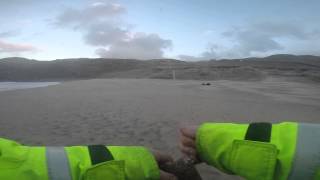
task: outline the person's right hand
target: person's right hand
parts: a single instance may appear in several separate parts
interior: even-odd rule
[[[163,164],[170,163],[172,164],[173,162],[173,158],[169,155],[156,150],[153,150],[151,151],[154,156],[154,157],[157,162],[159,167],[163,166]],[[178,179],[175,175],[165,171],[161,169],[160,170],[160,180],[178,180]]]
[[[198,163],[200,162],[196,149],[196,132],[198,127],[196,126],[187,126],[189,127],[181,128],[180,131],[180,150],[185,156],[193,161],[193,162]]]

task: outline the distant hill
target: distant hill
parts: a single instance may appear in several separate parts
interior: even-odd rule
[[[167,79],[172,78],[172,71],[174,68],[177,79],[214,80],[261,80],[267,77],[280,77],[302,79],[316,81],[320,81],[320,57],[307,55],[303,56],[299,56],[282,54],[259,58],[248,58],[240,59],[218,60],[203,61],[193,62],[181,61],[173,59],[157,59],[144,61],[131,59],[105,59],[101,58],[93,59],[84,58],[76,59],[65,59],[49,61],[40,61],[14,57],[0,59],[0,81],[59,81],[98,78],[148,78]]]

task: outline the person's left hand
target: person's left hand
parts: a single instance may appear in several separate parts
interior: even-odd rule
[[[173,159],[170,155],[162,153],[158,151],[154,150],[152,150],[153,156],[154,154],[155,159],[157,162],[159,167],[160,167],[164,164],[171,163],[173,163]],[[160,169],[160,180],[178,180],[178,178],[174,175],[165,171],[164,171]]]

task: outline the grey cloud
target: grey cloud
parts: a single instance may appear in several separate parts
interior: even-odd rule
[[[248,33],[253,33],[262,35],[266,37],[272,37],[274,38],[279,37],[283,37],[301,39],[309,39],[314,37],[312,36],[318,36],[320,32],[319,31],[318,29],[307,29],[301,24],[303,23],[286,22],[274,21],[276,22],[265,21],[263,22],[258,22],[250,24],[244,27],[234,27],[231,29],[222,33],[223,36],[227,37],[238,36],[240,32],[241,33],[247,32]]]
[[[280,50],[284,49],[283,45],[280,44],[275,38],[284,38],[282,37],[291,38],[304,39],[308,37],[309,33],[305,32],[304,30],[293,24],[287,23],[278,23],[265,22],[261,23],[255,23],[243,28],[235,28],[229,31],[224,32],[222,35],[226,38],[228,38],[236,44],[228,50],[225,50],[224,53],[228,53],[228,51],[233,51],[231,54],[243,57],[251,56],[255,52],[264,53],[269,51]]]
[[[223,58],[239,58],[252,56],[259,55],[269,55],[275,52],[289,53],[293,53],[288,44],[284,44],[281,40],[285,39],[301,46],[299,51],[294,51],[304,54],[308,54],[310,50],[300,50],[307,44],[314,44],[315,39],[320,39],[320,29],[308,29],[300,23],[286,22],[260,22],[258,23],[253,23],[243,27],[234,27],[227,31],[221,33],[220,35],[230,42],[229,47],[220,48],[216,48],[216,46],[203,52],[198,57],[207,59],[211,59],[212,57],[220,59]],[[311,46],[311,49],[315,49],[316,48]],[[317,50],[320,50],[318,47]]]
[[[309,39],[320,39],[320,29],[313,29],[315,30],[311,31],[309,35],[312,37]]]
[[[256,23],[252,25],[251,30],[255,31],[256,32],[261,32],[259,33],[266,35],[264,36],[277,37],[288,37],[302,39],[307,39],[311,37],[312,36],[311,32],[310,32],[303,28],[303,27],[300,22],[300,24],[299,24],[287,22],[263,22],[259,23]]]
[[[101,24],[97,24],[90,27],[88,29],[84,37],[86,43],[95,46],[103,46],[108,45],[114,43],[118,41],[122,41],[128,38],[128,30],[120,29],[122,28],[114,26],[104,23]]]
[[[96,51],[96,52],[100,57],[111,58],[127,58],[144,59],[148,59],[159,58],[163,57],[163,49],[168,48],[173,44],[170,40],[165,40],[159,37],[158,35],[154,34],[136,33],[132,38],[126,41],[119,41],[111,45],[110,45],[108,49],[101,48]]]
[[[7,42],[0,40],[0,53],[9,53],[24,52],[37,51],[37,48],[31,45],[25,44],[16,44]]]
[[[203,59],[212,59],[233,58],[238,58],[249,57],[253,55],[255,53],[267,53],[271,51],[279,50],[283,50],[284,48],[281,44],[269,37],[260,34],[245,32],[244,32],[237,34],[240,36],[238,36],[234,39],[233,40],[236,44],[230,47],[225,47],[217,49],[214,47],[210,49],[209,47],[207,50],[200,54],[199,58],[200,57]]]
[[[43,4],[46,2],[43,0],[0,0],[0,10],[2,15],[8,13],[12,13],[14,11],[24,11],[28,10],[29,11],[35,4],[40,5],[38,4]]]
[[[201,54],[197,56],[183,55],[179,55],[178,58],[182,60],[192,61],[209,60],[215,59],[218,58],[218,51],[221,47],[219,45],[210,43],[210,44],[207,45],[207,47],[206,51],[202,52]]]
[[[0,39],[0,53],[12,53],[29,52],[34,52],[38,50],[37,48],[31,45],[27,44],[23,44],[11,43]],[[9,31],[4,31],[0,32],[0,38],[5,38],[12,37],[16,36],[20,34],[20,31],[16,30],[7,30]]]
[[[163,39],[156,34],[137,33],[127,28],[129,25],[121,21],[121,15],[125,14],[126,10],[123,6],[114,3],[96,2],[82,9],[68,9],[57,17],[55,23],[59,27],[65,27],[74,29],[79,31],[83,34],[84,42],[89,45],[100,47],[96,50],[96,54],[101,57],[116,58],[129,58],[144,59],[159,58],[163,57],[164,50],[172,46],[172,42],[169,40]]]
[[[8,30],[10,31],[6,31],[0,32],[0,38],[3,38],[15,36],[19,34],[19,31],[15,30]]]
[[[88,25],[98,23],[96,22],[110,23],[110,21],[114,19],[113,18],[126,12],[126,9],[122,6],[118,4],[112,3],[106,3],[98,2],[100,3],[95,2],[97,3],[92,3],[92,4],[83,9],[75,9],[71,8],[67,9],[61,14],[56,18],[55,24],[59,26],[73,26],[80,27]]]
[[[250,56],[252,52],[265,52],[273,50],[280,50],[284,48],[276,41],[273,38],[262,33],[257,31],[244,31],[242,32],[238,32],[237,36],[235,40],[235,41],[239,43],[231,50],[238,50],[238,52],[244,56]]]
[[[11,7],[25,5],[29,5],[31,3],[38,2],[36,1],[40,2],[42,0],[1,0],[0,3],[0,7],[6,8]]]
[[[226,31],[220,34],[223,36],[228,37],[229,37],[233,36],[235,32],[234,30],[229,30],[227,31]]]
[[[216,44],[214,44],[210,43],[209,45],[208,43],[207,50],[205,52],[201,53],[201,56],[199,56],[205,59],[213,59],[217,58],[217,51],[220,47]]]

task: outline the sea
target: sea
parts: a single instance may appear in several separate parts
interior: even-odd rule
[[[59,84],[59,82],[0,82],[0,92],[3,91],[7,91],[21,89],[27,89],[41,87],[45,87],[47,86]]]

